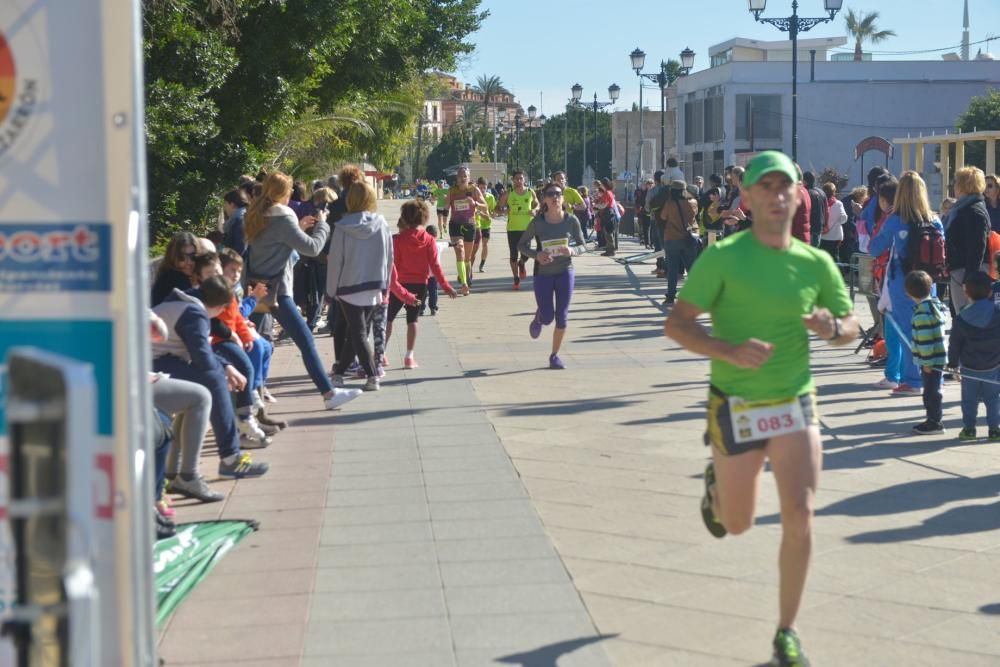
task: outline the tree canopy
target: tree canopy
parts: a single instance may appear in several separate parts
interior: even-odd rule
[[[467,40],[486,17],[477,0],[144,0],[144,43],[147,115],[146,120],[151,227],[155,239],[182,227],[199,226],[216,206],[215,199],[243,173],[280,168],[302,178],[321,176],[345,160],[367,160],[379,168],[395,167],[409,144],[427,84],[423,73],[432,69],[451,69],[474,48]]]
[[[957,129],[965,132],[994,130],[1000,130],[1000,89],[990,89],[982,96],[972,98],[967,109],[957,120]],[[974,141],[966,144],[965,160],[967,164],[986,169],[985,142]],[[995,164],[1000,165],[1000,143],[998,141]]]

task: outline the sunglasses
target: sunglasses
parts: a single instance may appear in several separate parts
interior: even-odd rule
[[[545,198],[546,197],[559,197],[563,195],[562,191],[556,190],[549,190],[544,193]]]

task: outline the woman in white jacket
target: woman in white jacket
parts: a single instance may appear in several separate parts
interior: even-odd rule
[[[827,198],[828,206],[826,221],[826,225],[821,236],[820,247],[833,257],[834,262],[839,262],[840,247],[844,239],[843,225],[847,222],[848,216],[842,202],[837,197],[837,189],[833,183],[827,182],[821,186]]]
[[[335,387],[344,387],[344,373],[356,357],[367,377],[364,391],[378,390],[377,364],[368,335],[376,308],[382,304],[384,293],[389,287],[393,262],[393,247],[390,229],[384,217],[376,212],[376,195],[371,186],[362,181],[351,185],[346,194],[347,214],[336,223],[331,240],[328,262],[327,294],[335,299],[340,312],[334,333],[335,347],[338,352],[338,360],[334,368],[333,383]]]

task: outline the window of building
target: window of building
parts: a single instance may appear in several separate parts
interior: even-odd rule
[[[703,141],[708,142],[722,141],[724,138],[723,122],[724,104],[724,98],[720,95],[706,97],[703,101],[704,109],[703,132],[704,132]]]
[[[716,150],[713,154],[713,164],[711,173],[722,175],[724,171],[724,150]]]
[[[736,95],[735,101],[736,123],[736,141],[749,141],[753,139],[781,140],[782,134],[781,95]]]
[[[732,49],[728,49],[712,56],[711,59],[710,68],[718,67],[726,64],[732,62],[733,54]]]
[[[693,152],[692,155],[691,167],[690,172],[686,175],[690,178],[694,178],[695,176],[704,175],[703,154],[702,152]]]
[[[693,100],[685,103],[685,144],[701,143],[704,139],[704,100]]]
[[[433,107],[433,120],[434,122],[438,122],[439,118],[438,117],[438,106],[436,105],[434,106]]]

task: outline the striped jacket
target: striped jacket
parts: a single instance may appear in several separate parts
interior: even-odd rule
[[[944,316],[943,305],[935,297],[930,297],[918,303],[914,309],[912,322],[913,350],[914,362],[919,366],[924,367],[943,368],[946,363],[946,352],[944,340]]]

